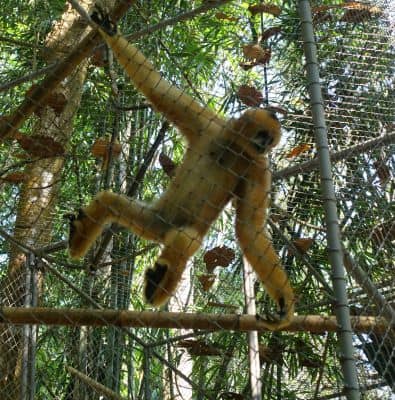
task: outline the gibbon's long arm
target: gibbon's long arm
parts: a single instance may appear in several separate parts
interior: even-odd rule
[[[91,203],[70,219],[69,251],[72,258],[83,257],[108,223],[117,223],[131,230],[141,237],[162,243],[162,250],[153,267],[145,271],[145,299],[155,307],[164,304],[175,291],[189,258],[198,250],[208,230],[225,206],[232,198],[236,198],[236,233],[244,253],[271,297],[277,304],[280,320],[275,322],[263,322],[267,328],[272,330],[285,327],[291,320],[294,310],[294,294],[284,270],[269,238],[263,229],[269,202],[271,179],[267,154],[279,142],[281,134],[279,121],[272,112],[262,109],[247,110],[237,119],[223,120],[214,112],[202,106],[190,97],[164,80],[140,51],[111,29],[111,25],[107,18],[102,25],[101,33],[136,86],[152,103],[154,107],[174,123],[190,142],[183,161],[177,170],[168,187],[158,199],[149,204],[107,191],[97,194]],[[100,19],[97,14],[94,19],[100,25]]]
[[[290,324],[294,312],[294,306],[295,300],[293,290],[289,282],[287,275],[282,266],[279,258],[273,247],[272,243],[263,227],[266,221],[266,211],[269,205],[271,180],[271,172],[269,168],[268,162],[257,165],[251,165],[251,167],[246,175],[246,179],[241,182],[236,192],[236,233],[243,252],[247,260],[251,265],[270,296],[277,304],[280,321],[273,323],[274,328],[279,329]]]
[[[171,122],[175,124],[186,137],[190,143],[205,131],[212,124],[217,124],[224,128],[226,121],[218,116],[215,112],[206,107],[204,107],[183,91],[167,82],[156,70],[149,60],[142,54],[140,50],[126,40],[123,36],[116,32],[111,32],[111,29],[104,30],[99,23],[99,32],[113,52],[118,61],[123,67],[138,90],[145,95],[147,99],[151,102],[155,109],[164,115]],[[101,23],[97,19],[97,13],[92,16],[93,21]]]

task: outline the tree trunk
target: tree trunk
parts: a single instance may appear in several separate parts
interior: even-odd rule
[[[17,213],[14,231],[14,238],[16,242],[36,248],[48,243],[52,240],[53,216],[57,202],[64,162],[64,158],[59,156],[39,160],[32,163],[25,171],[27,178],[22,187],[17,207]],[[65,149],[72,134],[73,122],[73,117],[79,106],[82,92],[82,87],[86,77],[87,61],[84,61],[73,74],[54,91],[54,95],[59,96],[63,99],[64,108],[60,110],[48,105],[41,108],[32,134],[50,137]],[[3,326],[0,330],[0,398],[20,400],[22,395],[25,391],[22,387],[22,365],[29,365],[23,359],[24,340],[22,328],[11,326]],[[20,247],[13,243],[10,249],[10,259],[7,274],[0,287],[2,304],[6,306],[27,306],[26,301],[29,289],[26,284],[27,255]],[[46,44],[49,50],[46,57],[48,62],[52,62],[68,53],[75,44],[84,37],[87,31],[85,24],[75,23],[79,17],[68,5],[61,19],[53,28],[48,36]],[[40,296],[43,277],[42,272],[34,271],[38,278],[38,296]],[[79,1],[87,9],[94,1]],[[30,364],[35,361],[31,359]]]

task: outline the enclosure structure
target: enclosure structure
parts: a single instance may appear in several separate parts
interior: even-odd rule
[[[108,1],[101,7],[116,21],[127,41],[135,43],[164,77],[149,90],[162,99],[149,101],[138,92],[117,60],[124,49],[109,50],[89,17],[94,1],[5,2],[0,15],[1,42],[0,201],[1,222],[0,231],[0,399],[270,399],[391,398],[395,389],[394,282],[395,221],[394,216],[394,37],[395,11],[391,2],[310,1],[234,2],[156,2]],[[207,199],[200,206],[224,208],[200,240],[201,247],[188,260],[182,280],[165,308],[159,311],[144,304],[144,270],[155,265],[161,246],[115,224],[109,224],[83,260],[71,260],[68,253],[68,221],[63,217],[87,205],[98,192],[109,189],[150,204],[170,187],[177,194],[183,193],[174,182],[190,187],[192,199]],[[188,144],[195,162],[189,173],[182,161],[187,147],[173,124],[192,120],[190,129],[214,144],[212,125],[216,118],[239,118],[247,108],[270,106],[282,124],[282,140],[270,153],[271,189],[265,188],[257,177],[257,197],[215,179],[214,166],[198,180],[196,171],[202,171],[200,147]],[[262,231],[253,228],[257,214],[265,205],[270,191],[271,202],[267,228],[295,293],[295,317],[281,331],[268,331],[265,322],[274,305],[269,295],[274,273],[263,278],[267,292],[251,270],[270,265],[265,247],[255,258],[248,244],[239,245],[240,219],[246,226],[251,248]],[[240,156],[229,140],[214,162],[234,172]],[[165,112],[158,105],[170,92],[157,92],[165,80],[183,90]],[[218,184],[235,197],[225,207],[213,194]],[[203,106],[192,112],[185,105],[183,94]],[[250,175],[238,173],[234,178],[241,186],[248,185]],[[178,233],[184,229],[175,218],[170,224]],[[171,198],[178,207],[195,203]],[[195,124],[208,115],[205,130]],[[213,182],[205,197],[202,191],[210,178]],[[202,215],[197,207],[189,221]],[[102,212],[114,212],[114,203]],[[264,192],[261,203],[254,202]]]

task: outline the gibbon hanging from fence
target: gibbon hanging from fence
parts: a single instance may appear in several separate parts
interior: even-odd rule
[[[159,242],[164,246],[154,266],[145,272],[145,296],[147,301],[155,306],[163,305],[175,291],[189,258],[198,250],[207,231],[228,202],[233,198],[236,210],[236,234],[243,252],[271,297],[277,304],[279,317],[265,322],[268,329],[277,329],[287,326],[292,318],[294,310],[294,294],[286,274],[264,228],[268,208],[271,185],[271,175],[267,153],[280,141],[280,124],[273,112],[262,109],[249,109],[236,119],[225,120],[213,111],[201,105],[187,94],[164,80],[142,53],[117,32],[116,27],[105,17],[96,12],[91,17],[99,26],[100,33],[138,90],[142,92],[155,108],[174,124],[187,139],[188,147],[182,164],[178,167],[166,191],[155,201],[149,204],[107,191],[97,194],[91,203],[70,220],[69,252],[72,258],[83,257],[108,223],[116,223],[129,229],[141,237]]]

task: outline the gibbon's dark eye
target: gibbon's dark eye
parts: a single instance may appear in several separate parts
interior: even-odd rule
[[[252,140],[254,146],[256,150],[260,153],[264,152],[267,148],[267,147],[273,143],[273,138],[267,131],[263,130],[262,130],[258,132]]]

